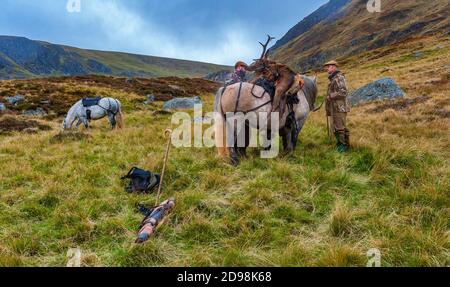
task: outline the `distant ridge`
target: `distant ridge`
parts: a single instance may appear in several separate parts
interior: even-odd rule
[[[36,77],[59,76],[76,76],[92,74],[132,77],[160,77],[167,76],[190,77],[199,77],[225,69],[230,67],[192,61],[140,55],[126,53],[88,50],[68,46],[52,44],[42,41],[35,41],[23,37],[7,36],[0,36],[0,79],[20,79]]]

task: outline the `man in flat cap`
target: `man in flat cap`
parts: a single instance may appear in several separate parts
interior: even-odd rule
[[[328,88],[326,106],[327,117],[331,117],[332,120],[331,125],[337,141],[337,150],[342,153],[347,152],[350,147],[350,132],[347,127],[347,115],[350,111],[350,107],[347,100],[348,92],[345,76],[338,69],[339,64],[335,61],[331,61],[323,65],[328,73],[330,82]]]
[[[246,69],[248,66],[245,62],[241,61],[238,61],[235,65],[235,70],[233,74],[232,75],[230,80],[226,82],[227,85],[231,85],[236,83],[243,82],[245,81],[246,73]]]

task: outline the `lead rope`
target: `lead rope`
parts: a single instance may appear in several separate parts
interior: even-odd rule
[[[161,204],[160,203],[160,199],[163,181],[164,179],[165,172],[168,159],[172,141],[171,142],[172,138],[171,138],[173,131],[169,129],[166,129],[164,134],[166,138],[167,137],[168,137],[168,141],[165,154],[163,167],[161,175],[160,183],[158,189],[156,204],[155,205]]]

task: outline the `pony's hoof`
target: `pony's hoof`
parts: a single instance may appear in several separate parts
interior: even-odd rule
[[[283,157],[290,157],[294,155],[294,150],[288,150],[283,153]]]
[[[230,163],[231,163],[232,166],[235,167],[239,166],[239,159],[235,158],[232,158]]]

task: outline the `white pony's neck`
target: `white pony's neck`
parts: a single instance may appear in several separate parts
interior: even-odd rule
[[[74,121],[75,121],[76,117],[77,117],[76,112],[77,106],[78,108],[78,103],[76,104],[70,108],[66,117],[63,124],[63,129],[71,129]]]

